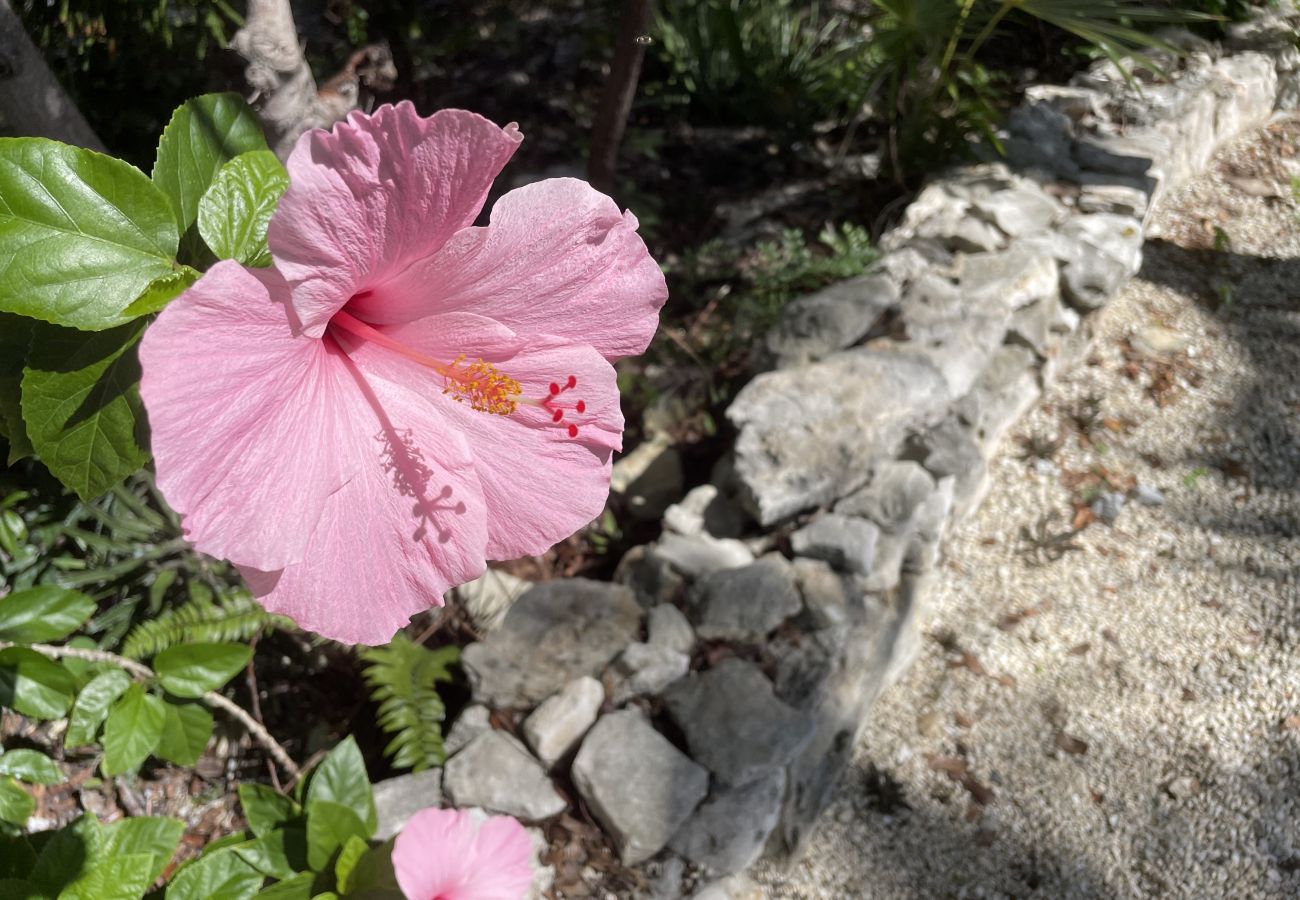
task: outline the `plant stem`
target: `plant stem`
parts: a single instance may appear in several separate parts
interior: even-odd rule
[[[209,691],[201,698],[210,706],[222,710],[238,721],[291,778],[296,779],[301,775],[301,771],[280,743],[258,722],[240,706],[217,692]],[[139,679],[152,680],[157,674],[146,665],[122,656],[107,651],[41,644],[22,644],[0,641],[0,650],[16,647],[24,647],[50,658],[72,658],[118,666]]]

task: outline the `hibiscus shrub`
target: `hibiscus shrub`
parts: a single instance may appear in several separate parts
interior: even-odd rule
[[[433,811],[419,817],[412,837],[372,847],[377,817],[362,756],[348,738],[306,778],[260,720],[248,639],[292,623],[336,641],[389,646],[364,652],[365,674],[394,766],[418,769],[442,763],[440,683],[450,679],[456,649],[432,651],[394,634],[450,588],[482,575],[488,561],[540,553],[601,515],[624,425],[612,363],[649,345],[667,294],[663,274],[636,233],[637,219],[579,180],[551,178],[501,196],[486,226],[474,226],[494,179],[522,139],[519,131],[455,109],[422,118],[408,102],[350,115],[331,130],[304,133],[284,166],[269,150],[253,112],[234,94],[210,94],[182,104],[162,134],[151,175],[106,155],[40,138],[0,138],[0,430],[11,466],[40,464],[81,501],[74,515],[43,525],[44,550],[30,551],[21,489],[0,504],[0,706],[43,725],[37,744],[62,734],[65,760],[94,757],[105,780],[132,773],[152,759],[193,766],[211,741],[215,709],[237,721],[295,786],[292,794],[245,784],[239,794],[251,834],[228,834],[174,869],[180,822],[145,816],[101,826],[89,813],[58,831],[23,836],[39,786],[66,780],[59,762],[28,746],[0,754],[0,893],[22,896],[137,898],[163,885],[165,898],[444,895],[449,888],[517,896],[527,887],[529,842],[517,822]],[[246,669],[256,715],[243,711],[221,689]],[[83,554],[49,567],[43,551],[71,545]],[[192,588],[182,603],[171,602],[182,580]],[[98,524],[78,529],[83,512]]]

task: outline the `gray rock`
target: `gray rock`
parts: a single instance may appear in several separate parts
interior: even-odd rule
[[[469,645],[461,656],[475,700],[494,707],[528,706],[540,702],[580,675],[599,675],[604,666],[637,637],[642,613],[631,588],[576,578],[539,583],[514,604],[498,629],[489,634],[484,641]]]
[[[1074,85],[1035,85],[1026,89],[1025,98],[1028,103],[1044,104],[1062,113],[1075,123],[1104,117],[1103,106],[1105,102],[1104,96],[1095,89]]]
[[[1177,800],[1186,800],[1200,792],[1200,781],[1192,776],[1180,776],[1173,779],[1166,785],[1165,789],[1170,796]]]
[[[663,603],[671,603],[683,595],[686,581],[672,563],[652,547],[641,545],[632,548],[625,553],[615,570],[614,580],[631,588],[642,607],[647,608]]]
[[[1035,354],[1027,348],[1021,346],[1005,345],[992,355],[988,365],[968,394],[958,405],[957,410],[965,422],[971,426],[987,457],[991,456],[1005,431],[1027,411],[1041,394],[1035,367]]]
[[[776,698],[771,682],[751,663],[731,657],[713,669],[678,682],[665,693],[665,701],[669,714],[683,732],[692,757],[706,766],[725,784],[741,786],[784,766],[797,756],[812,738],[815,723],[807,714],[793,709]]]
[[[1078,209],[1086,213],[1112,213],[1140,219],[1145,217],[1149,207],[1150,195],[1146,190],[1121,184],[1110,183],[1086,185],[1082,187],[1076,204]]]
[[[444,749],[447,756],[452,756],[480,734],[491,729],[490,720],[490,712],[487,707],[480,704],[471,704],[463,709],[454,722],[444,739]]]
[[[708,772],[685,756],[653,728],[639,711],[627,710],[603,716],[586,736],[572,766],[573,781],[580,795],[613,838],[625,864],[642,862],[660,851],[708,792]]]
[[[1118,518],[1127,499],[1123,493],[1115,492],[1105,492],[1095,499],[1091,505],[1091,511],[1097,520],[1111,526]]]
[[[1073,124],[1071,118],[1049,104],[1041,102],[1028,102],[1013,110],[1008,119],[1010,134],[1004,145],[1010,165],[1020,170],[1039,169],[1057,177],[1077,175],[1079,169],[1072,156]]]
[[[695,643],[695,634],[689,622],[680,610],[674,606],[666,604],[660,604],[649,611],[647,618],[647,643],[683,654],[690,655]]]
[[[793,563],[796,580],[809,621],[814,629],[823,629],[843,626],[848,623],[850,615],[849,607],[850,589],[846,578],[833,570],[828,563],[818,559],[796,558]]]
[[[654,546],[655,553],[667,561],[686,578],[693,580],[714,572],[745,566],[754,561],[754,555],[747,545],[738,540],[714,538],[707,534],[701,534],[691,537],[674,534],[664,534]]]
[[[1143,506],[1152,507],[1159,507],[1164,505],[1166,501],[1163,493],[1156,488],[1142,483],[1138,483],[1130,494],[1133,500]]]
[[[818,360],[856,343],[867,334],[883,313],[898,301],[898,284],[886,274],[872,273],[836,283],[816,293],[796,299],[785,308],[780,322],[766,335],[760,368],[787,368]]]
[[[717,487],[710,483],[694,487],[682,500],[668,508],[664,513],[663,524],[669,530],[686,537],[694,537],[706,534],[715,538],[736,538],[741,532],[742,525],[740,512],[724,497],[720,495]]]
[[[796,555],[825,561],[843,571],[865,575],[872,572],[880,529],[873,523],[862,519],[828,512],[791,535],[791,546]]]
[[[737,640],[760,639],[800,609],[801,603],[790,563],[776,555],[769,555],[746,567],[716,572],[698,582],[687,597],[698,635],[706,640],[717,639]]]
[[[1075,216],[1062,228],[1061,235],[1070,242],[1071,254],[1063,269],[1062,286],[1065,299],[1085,311],[1099,308],[1107,302],[1127,279],[1139,269],[1141,261],[1142,231],[1141,223],[1131,217],[1099,213]]]
[[[671,840],[670,847],[688,860],[713,872],[728,874],[740,872],[756,862],[779,818],[785,791],[785,771],[777,768],[754,782],[738,787],[718,787],[695,812]]]
[[[974,201],[973,208],[980,215],[993,223],[1006,234],[1013,238],[1036,234],[1052,227],[1067,215],[1065,208],[1036,185],[1026,182],[1015,187],[991,192],[986,196]]]
[[[736,443],[736,472],[762,524],[769,525],[792,514],[837,500],[864,483],[874,462],[894,449],[907,429],[930,424],[939,419],[948,400],[946,382],[934,366],[921,359],[869,350],[850,350],[800,369],[784,370],[758,376],[743,388],[726,413],[739,432]]]
[[[982,449],[969,430],[954,417],[925,432],[909,437],[906,453],[907,458],[916,460],[938,480],[951,476],[954,480],[954,516],[960,519],[978,506],[988,489],[987,466]]]
[[[541,765],[518,740],[503,732],[489,731],[477,737],[445,765],[443,788],[451,802],[458,807],[475,806],[527,820],[540,820],[557,814],[565,809],[567,804],[551,783]]]
[[[427,769],[420,772],[398,776],[375,783],[373,789],[378,823],[374,837],[378,841],[385,841],[397,834],[414,814],[422,809],[442,806],[442,769]]]
[[[1054,294],[1014,311],[1008,329],[1008,341],[1022,344],[1033,350],[1039,358],[1045,360],[1055,355],[1064,338],[1075,331],[1080,323],[1078,313],[1062,304],[1058,296]]]
[[[835,511],[843,514],[868,518],[886,532],[898,533],[906,529],[912,518],[915,510],[935,489],[935,481],[918,462],[905,460],[890,460],[881,464],[868,484],[836,504]]]
[[[1014,310],[1057,293],[1059,281],[1058,267],[1054,257],[1040,248],[1017,243],[1003,252],[972,254],[962,257],[958,266],[961,292],[968,304],[976,302],[986,307],[999,314],[1007,307]]]
[[[613,702],[620,705],[633,697],[657,694],[688,673],[690,665],[689,655],[666,647],[644,643],[630,644],[615,662],[613,668],[615,679],[613,690]]]
[[[455,592],[477,629],[482,633],[486,633],[498,627],[513,603],[532,587],[532,583],[502,571],[489,569],[481,577],[456,588]]]
[[[539,705],[523,722],[522,730],[525,740],[547,768],[553,768],[579,741],[596,720],[605,697],[604,689],[600,681],[589,676],[584,676],[573,681]]]
[[[950,396],[959,397],[967,392],[993,350],[1001,344],[1011,315],[1011,307],[1000,293],[987,290],[980,294],[966,294],[936,274],[929,274],[911,285],[901,302],[899,320],[908,338],[907,342],[889,345],[894,352],[921,357],[940,371],[944,377]]]
[[[1006,243],[1006,235],[993,224],[971,213],[970,190],[954,178],[939,180],[925,187],[905,212],[903,221],[893,234],[887,235],[882,244],[888,250],[897,249],[895,242],[901,243],[912,239],[935,240],[951,251],[972,253],[1001,249]]]
[[[1115,174],[1129,177],[1142,176],[1157,178],[1161,175],[1161,162],[1168,159],[1173,151],[1169,137],[1151,129],[1145,129],[1123,136],[1115,136],[1096,134],[1076,139],[1073,155],[1080,168],[1086,171]]]
[[[610,487],[611,493],[625,498],[629,512],[638,519],[650,520],[659,518],[671,503],[681,495],[683,490],[683,474],[680,453],[665,435],[657,434],[650,440],[644,442],[615,462],[612,468]]]

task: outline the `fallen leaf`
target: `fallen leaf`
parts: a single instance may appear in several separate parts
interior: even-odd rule
[[[954,722],[959,728],[968,729],[973,725],[973,721],[966,715],[960,712],[955,712],[953,716]]]
[[[1281,723],[1284,730],[1300,731],[1300,715],[1292,715],[1285,718]]]
[[[995,677],[995,680],[1004,687],[1010,688],[1014,688],[1017,683],[1015,678],[1008,674],[1003,674]]]
[[[1119,642],[1117,634],[1111,629],[1107,627],[1102,629],[1101,633],[1103,638],[1113,644],[1118,646]]]
[[[1250,473],[1240,461],[1230,458],[1225,458],[1215,465],[1226,477],[1240,479],[1250,481]]]
[[[1188,688],[1184,687],[1181,693],[1181,698],[1183,702],[1194,702],[1197,698],[1195,692]]]
[[[1091,642],[1083,642],[1069,649],[1068,654],[1071,656],[1083,656],[1088,652],[1091,647]]]
[[[962,785],[968,792],[975,803],[981,806],[986,806],[993,802],[994,796],[992,789],[982,784],[968,771],[960,780]]]
[[[1055,737],[1055,743],[1057,747],[1063,751],[1072,755],[1082,755],[1086,753],[1089,745],[1084,741],[1078,738],[1068,735],[1064,732],[1058,732]]]
[[[959,757],[936,754],[926,754],[926,761],[929,768],[947,774],[953,781],[959,781],[967,774],[967,763]]]

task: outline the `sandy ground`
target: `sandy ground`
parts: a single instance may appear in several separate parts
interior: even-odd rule
[[[1092,357],[1061,379],[1006,440],[992,466],[993,486],[982,508],[952,535],[920,659],[883,697],[859,753],[805,860],[788,872],[758,871],[760,889],[772,897],[954,898],[965,897],[1300,897],[1300,226],[1289,178],[1300,169],[1300,123],[1289,119],[1248,136],[1219,156],[1209,174],[1165,200],[1154,219],[1141,275],[1099,317]],[[1089,503],[1099,491],[1129,492],[1136,483],[1162,492],[1163,506],[1127,502],[1112,525],[1089,521]]]

